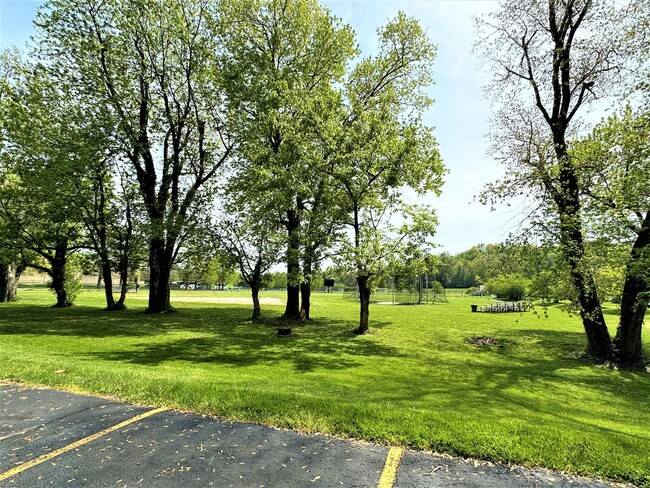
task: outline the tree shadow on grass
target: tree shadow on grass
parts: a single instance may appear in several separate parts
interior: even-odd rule
[[[584,392],[596,393],[625,405],[629,411],[637,411],[639,405],[644,404],[650,391],[650,375],[646,373],[614,370],[605,365],[597,365],[582,358],[581,354],[585,347],[584,333],[537,329],[509,330],[506,340],[511,342],[505,347],[476,348],[473,355],[479,367],[474,369],[475,373],[463,384],[457,385],[460,395],[462,390],[471,394],[463,394],[463,401],[478,409],[488,409],[493,405],[513,405],[514,415],[521,414],[524,419],[527,411],[546,414],[557,417],[568,418],[562,406],[564,401],[571,403],[571,421],[590,426],[600,431],[609,430],[590,420],[603,420],[594,418],[591,405],[579,396]],[[552,389],[556,394],[545,393],[541,397],[533,393],[538,389],[547,390]],[[456,367],[468,367],[467,363],[458,363]],[[643,438],[650,441],[650,430],[649,435]],[[548,395],[546,402],[541,399]],[[517,407],[521,408],[521,412],[517,412]]]
[[[92,307],[78,306],[57,309],[46,306],[14,306],[4,308],[0,317],[0,335],[19,334],[71,336],[94,338],[113,337],[139,337],[156,336],[183,330],[199,332],[210,332],[222,326],[245,323],[251,312],[241,306],[206,307],[183,309],[178,310],[182,313],[151,315],[145,313],[142,307],[116,311],[108,311]]]
[[[183,361],[198,364],[223,364],[234,367],[246,367],[263,364],[291,363],[296,372],[305,373],[321,368],[337,370],[359,367],[363,363],[355,358],[374,356],[383,357],[395,357],[400,355],[399,349],[370,342],[365,338],[357,338],[345,333],[330,333],[326,335],[303,335],[290,338],[278,338],[271,334],[248,335],[223,333],[219,332],[204,338],[188,338],[152,344],[148,343],[136,344],[132,350],[101,352],[86,354],[94,359],[109,361],[116,361],[148,366],[154,366],[171,361]]]
[[[169,361],[224,364],[239,367],[290,361],[297,372],[309,372],[318,368],[335,369],[346,369],[359,366],[361,362],[354,357],[399,357],[401,353],[398,348],[381,344],[368,337],[358,337],[351,334],[354,323],[346,320],[320,318],[304,323],[290,322],[294,332],[289,337],[278,337],[276,333],[277,327],[286,323],[277,317],[267,318],[260,324],[241,320],[243,308],[237,309],[238,321],[220,319],[220,323],[215,323],[215,317],[195,316],[190,331],[204,333],[205,337],[190,337],[155,343],[148,342],[135,345],[135,350],[112,351],[104,353],[95,353],[91,356],[104,360],[120,361],[153,366]],[[389,326],[389,322],[373,322],[372,326],[377,329]]]
[[[520,394],[525,398],[527,390],[533,391],[541,385],[551,385],[559,391],[572,391],[576,389],[595,392],[618,399],[634,408],[646,402],[650,387],[650,373],[613,370],[605,365],[597,365],[582,358],[585,347],[585,335],[579,332],[537,329],[512,329],[503,334],[496,334],[500,345],[479,347],[458,340],[455,345],[445,341],[445,349],[458,348],[458,354],[449,353],[442,357],[432,354],[426,363],[432,375],[447,380],[430,383],[414,383],[410,372],[405,368],[382,380],[386,383],[384,390],[389,391],[391,400],[432,398],[443,409],[457,410],[459,403],[473,411],[489,410],[490,406],[507,404]],[[547,410],[547,405],[538,404],[539,400],[534,395],[526,401],[526,408],[541,411]],[[637,385],[633,388],[622,388],[622,384]],[[553,413],[556,406],[548,406],[549,413]],[[513,391],[517,392],[515,396],[511,397]]]
[[[63,308],[52,308],[48,306],[25,306],[15,305],[3,309],[0,318],[0,335],[11,335],[15,334],[73,336],[94,338],[113,337],[131,337],[155,335],[161,333],[161,326],[165,327],[164,323],[175,319],[172,314],[167,317],[161,316],[145,316],[142,309],[129,309],[117,311],[108,311],[92,307],[78,306]]]
[[[355,321],[323,318],[318,318],[307,323],[291,322],[293,335],[281,338],[276,336],[277,327],[283,323],[273,311],[267,311],[265,320],[262,324],[248,322],[250,311],[249,307],[227,305],[218,307],[181,308],[177,314],[147,315],[142,313],[142,309],[108,312],[89,307],[76,307],[58,310],[42,307],[10,307],[0,320],[0,335],[69,336],[83,338],[146,338],[146,342],[135,343],[127,341],[127,349],[87,353],[86,357],[151,366],[171,361],[226,364],[240,367],[289,361],[297,372],[308,372],[318,368],[341,369],[356,367],[361,362],[353,358],[366,356],[397,357],[402,353],[397,348],[381,344],[370,336],[358,337],[350,333],[356,325]],[[392,324],[376,321],[371,324],[372,329],[380,329]],[[125,346],[116,342],[117,347]]]

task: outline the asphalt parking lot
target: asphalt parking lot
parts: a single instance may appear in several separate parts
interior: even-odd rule
[[[130,405],[102,398],[0,382],[0,486],[15,487],[195,487],[376,487],[381,488],[466,487],[487,488],[560,487],[603,488],[611,485],[598,481],[566,476],[545,471],[510,467],[318,435],[311,435],[162,409]]]

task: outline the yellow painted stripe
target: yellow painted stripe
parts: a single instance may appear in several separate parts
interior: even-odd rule
[[[404,451],[404,448],[397,448],[393,447],[389,451],[383,471],[379,481],[378,488],[392,488],[395,482],[396,476],[400,461]]]
[[[64,453],[77,448],[87,443],[97,439],[109,433],[113,432],[140,420],[161,412],[168,410],[167,408],[157,408],[143,413],[133,417],[113,426],[94,434],[79,440],[64,447],[41,456],[33,460],[22,464],[3,473],[0,473],[0,482],[35,466],[54,458]]]

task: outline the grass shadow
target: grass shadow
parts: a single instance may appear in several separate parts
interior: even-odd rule
[[[276,337],[277,327],[288,323],[280,319],[277,311],[266,311],[266,316],[261,323],[250,323],[250,308],[238,305],[178,308],[176,314],[146,315],[141,308],[112,312],[90,307],[79,306],[63,309],[33,306],[8,308],[0,321],[0,335],[41,335],[72,336],[82,338],[148,338],[145,342],[130,343],[128,349],[101,351],[84,354],[89,358],[152,366],[171,361],[184,361],[194,363],[216,363],[239,367],[290,361],[297,372],[309,372],[318,368],[341,369],[356,367],[361,363],[354,357],[396,357],[401,354],[398,349],[366,338],[360,338],[350,333],[357,324],[349,320],[319,318],[305,322],[290,322],[293,332],[289,337]],[[388,326],[390,322],[374,321],[371,327],[378,329]]]

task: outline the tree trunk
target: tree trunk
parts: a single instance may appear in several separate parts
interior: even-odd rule
[[[353,332],[356,334],[366,334],[369,328],[369,314],[370,294],[370,290],[368,284],[368,276],[357,276],[357,282],[359,290],[360,312],[360,318],[359,327]]]
[[[611,357],[612,349],[611,338],[607,328],[593,277],[584,268],[583,262],[584,252],[584,240],[582,230],[582,219],[579,192],[579,183],[571,157],[567,152],[563,131],[554,132],[554,139],[559,168],[560,191],[555,193],[555,200],[558,210],[560,225],[560,240],[562,252],[569,265],[571,280],[578,294],[580,313],[587,338],[587,344],[586,355],[599,361],[605,361]]]
[[[615,351],[620,366],[631,369],[637,369],[645,367],[645,357],[642,345],[642,331],[644,319],[650,297],[650,280],[649,276],[650,258],[650,210],[646,215],[644,222],[630,253],[630,258],[627,265],[621,303],[621,312],[619,324],[614,342]]]
[[[121,282],[120,295],[118,300],[115,305],[115,310],[121,310],[126,309],[125,302],[128,290],[128,270],[122,269],[120,270],[121,278]],[[138,285],[136,283],[136,291]]]
[[[170,283],[169,285],[171,270],[169,261],[166,257],[164,242],[163,238],[153,238],[150,244],[150,251],[149,262],[150,276],[149,299],[147,313],[165,313],[171,311],[170,296]]]
[[[57,301],[54,307],[59,308],[67,307],[73,305],[68,301],[67,292],[65,288],[66,284],[65,269],[67,261],[67,241],[61,241],[57,243],[54,257],[51,261],[51,277],[52,281],[51,286],[55,293]]]
[[[14,262],[9,261],[5,262],[0,260],[0,302],[12,302],[16,300],[17,294],[17,289],[16,266]]]
[[[608,360],[612,354],[611,339],[605,321],[600,302],[597,296],[596,286],[592,276],[584,271],[582,260],[584,256],[584,247],[581,229],[572,224],[566,225],[561,224],[561,236],[562,248],[565,258],[569,264],[571,280],[578,294],[578,300],[580,307],[580,314],[587,339],[586,355],[600,361]],[[570,212],[560,212],[560,222],[575,221],[574,216]]]
[[[312,267],[311,259],[309,257],[305,257],[303,273],[304,278],[300,286],[301,299],[300,314],[300,318],[303,320],[310,320],[310,307]]]
[[[96,287],[98,289],[100,289],[102,285],[103,279],[103,266],[98,275]]]
[[[310,307],[311,285],[311,281],[309,278],[305,278],[305,280],[300,284],[301,302],[300,310],[299,314],[301,319],[306,320],[310,320]]]
[[[128,290],[129,259],[128,258],[129,246],[129,242],[127,237],[124,247],[120,261],[119,274],[120,272],[120,281],[121,285],[119,298],[115,306],[116,309],[121,310],[126,309],[125,302]],[[138,289],[137,279],[136,280],[136,293]]]
[[[133,232],[133,221],[131,211],[131,205],[129,201],[127,201],[125,211],[126,209],[126,227],[120,255],[119,271],[120,275],[120,279],[122,284],[120,292],[120,296],[116,305],[116,309],[126,309],[125,302],[128,290],[128,278],[130,265],[131,239]],[[135,285],[136,294],[139,287],[138,281],[136,276]]]
[[[300,242],[298,232],[300,223],[297,211],[293,209],[287,211],[287,221],[286,225],[288,236],[287,265],[287,301],[283,318],[288,319],[297,319],[300,314],[300,281],[297,280],[300,273]]]
[[[581,315],[588,342],[586,355],[599,361],[605,361],[611,357],[612,349],[611,339],[605,321],[600,302],[597,296],[596,287],[592,276],[585,276],[579,288],[579,298],[581,309]]]
[[[251,319],[252,322],[258,322],[261,318],[261,309],[259,299],[259,287],[251,286],[251,292],[253,304],[253,311]]]
[[[112,287],[113,288],[111,272],[111,266],[107,256],[101,257],[102,261],[102,275],[105,287],[106,310],[115,310],[115,304]]]

